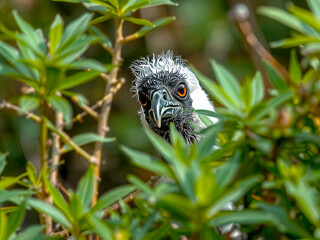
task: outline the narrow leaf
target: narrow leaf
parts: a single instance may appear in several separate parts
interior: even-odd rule
[[[107,143],[111,142],[115,140],[114,138],[103,137],[98,135],[95,133],[84,133],[76,135],[71,140],[79,146],[94,142],[100,142]],[[72,150],[72,148],[70,145],[66,144],[63,147],[63,152],[66,152]]]
[[[76,193],[80,198],[85,211],[89,206],[91,201],[94,193],[95,179],[94,181],[93,167],[94,166],[90,165],[84,176],[79,181]]]
[[[136,190],[136,187],[135,187],[131,185],[125,185],[118,187],[109,191],[108,192],[103,194],[98,200],[96,204],[90,211],[94,213],[95,212],[108,208],[111,205],[130,194],[131,193]]]
[[[57,88],[57,90],[62,90],[71,88],[79,85],[94,79],[95,78],[100,74],[100,72],[94,71],[88,71],[86,72],[82,72],[74,74],[69,77],[65,78],[59,85]]]
[[[72,117],[73,113],[72,112],[72,108],[70,104],[67,100],[62,97],[56,96],[55,95],[47,98],[48,102],[52,105],[52,107],[55,111],[62,112],[64,118],[66,122],[69,122]]]
[[[54,20],[51,25],[49,32],[49,50],[51,55],[53,55],[54,54],[56,49],[60,42],[63,32],[63,20],[59,14],[57,14]]]
[[[44,213],[52,217],[53,220],[59,223],[68,229],[71,229],[71,225],[70,224],[64,215],[56,208],[44,202],[34,199],[28,199],[27,202],[29,205],[38,211],[42,213]]]

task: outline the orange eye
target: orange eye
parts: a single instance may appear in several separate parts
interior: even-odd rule
[[[187,88],[186,88],[185,84],[180,84],[177,90],[179,96],[181,97],[185,97],[187,92]]]
[[[140,103],[143,107],[147,105],[147,97],[143,94],[139,92],[138,95],[138,99]]]

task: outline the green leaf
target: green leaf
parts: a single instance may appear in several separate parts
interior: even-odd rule
[[[173,178],[173,174],[172,169],[165,164],[165,163],[158,159],[146,153],[136,151],[131,149],[124,146],[121,146],[121,150],[132,160],[134,164],[138,166],[153,172],[157,174]]]
[[[289,100],[292,96],[292,92],[286,92],[282,93],[276,97],[268,100],[263,106],[259,105],[250,112],[250,117],[255,117],[257,120],[263,117],[267,114],[273,109],[276,108],[285,102]]]
[[[222,226],[229,224],[237,224],[235,223],[242,224],[246,224],[244,225],[251,224],[258,225],[271,223],[270,216],[268,213],[260,210],[243,210],[239,211],[224,211],[217,213],[215,217],[211,220],[210,219],[209,225],[213,227],[217,227]]]
[[[15,190],[17,189],[9,190],[1,190],[0,188],[0,203],[6,202],[7,201],[11,201],[16,198],[20,196],[29,194],[32,192],[25,190]]]
[[[304,179],[302,179],[295,184],[290,182],[290,180],[286,180],[285,183],[286,188],[289,194],[294,197],[296,201],[298,206],[308,219],[313,225],[318,226],[320,222],[320,209],[318,205],[318,201],[319,199],[317,194],[317,190],[313,187],[309,186]]]
[[[240,94],[241,90],[241,88],[237,80],[236,79],[226,68],[219,64],[215,61],[211,59],[210,62],[214,71],[217,80],[224,91],[233,101],[239,108],[244,106],[241,100]]]
[[[246,194],[249,189],[262,180],[262,176],[253,176],[246,179],[240,181],[236,183],[233,187],[228,190],[224,192],[222,196],[217,196],[217,198],[210,208],[207,214],[208,218],[211,218],[228,203],[230,202],[234,202],[238,200],[245,194]]]
[[[45,49],[43,35],[40,29],[35,31],[32,26],[21,18],[17,11],[13,11],[13,15],[17,24],[22,32],[25,34],[25,39],[28,43],[36,52],[38,54],[41,56],[43,56],[46,54]]]
[[[86,13],[85,13],[67,25],[64,32],[60,43],[57,51],[60,51],[68,47],[78,36],[84,32],[85,32],[92,17],[92,14]]]
[[[311,0],[307,0],[309,7],[317,19],[319,22],[320,20],[320,3],[317,1]]]
[[[97,36],[99,40],[98,41],[101,46],[105,48],[112,48],[112,43],[111,41],[101,30],[94,26],[90,26],[89,31],[92,35],[93,34]]]
[[[243,115],[241,111],[239,110],[238,106],[225,92],[220,86],[215,83],[210,79],[203,75],[199,72],[193,67],[191,66],[192,71],[193,71],[199,80],[201,84],[210,94],[212,96],[218,101],[225,106],[236,115],[241,116]]]
[[[62,97],[56,96],[57,95],[53,95],[47,98],[48,102],[52,105],[52,107],[55,111],[62,112],[64,118],[66,122],[69,122],[71,119],[73,114],[72,112],[72,108],[70,104],[67,100]]]
[[[173,147],[165,140],[161,137],[156,134],[150,130],[146,128],[144,130],[148,138],[151,142],[154,147],[159,151],[162,156],[168,163],[173,165],[173,162],[175,158],[175,153]]]
[[[43,202],[39,200],[33,199],[28,199],[27,202],[30,206],[40,212],[48,215],[52,217],[52,219],[58,223],[59,223],[68,229],[71,229],[71,225],[70,224],[66,218],[60,210],[47,203]]]
[[[103,194],[98,200],[95,206],[92,207],[90,211],[93,212],[93,213],[107,208],[116,202],[125,197],[137,189],[135,187],[131,185],[124,185],[119,187],[118,187],[109,191],[108,192]]]
[[[7,153],[1,153],[0,151],[0,177],[2,173],[5,168],[5,167],[7,164],[7,163],[6,159],[9,154]]]
[[[111,14],[107,14],[102,16],[101,16],[94,19],[90,21],[90,25],[94,25],[108,20],[113,16]]]
[[[0,189],[4,189],[19,182],[21,179],[22,178],[26,176],[27,174],[28,173],[23,173],[18,176],[16,177],[5,177],[0,180]]]
[[[33,240],[38,239],[41,235],[41,233],[45,226],[41,225],[34,225],[29,227],[21,233],[16,236],[15,239],[16,240]]]
[[[26,171],[28,175],[29,180],[30,180],[34,187],[35,185],[36,187],[38,180],[38,178],[36,169],[33,164],[29,161],[27,161]]]
[[[289,5],[288,9],[293,15],[307,24],[319,32],[320,32],[320,25],[316,18],[311,12],[307,10],[296,6],[292,4]]]
[[[152,22],[153,26],[145,26],[141,28],[137,33],[136,31],[136,35],[139,39],[139,37],[142,37],[155,30],[159,28],[169,24],[170,23],[174,20],[175,20],[175,17],[165,17],[161,18],[156,20],[157,21]]]
[[[108,226],[106,221],[99,219],[92,215],[90,218],[90,220],[94,228],[93,232],[94,231],[97,234],[104,240],[113,240],[115,239],[113,236],[111,228]]]
[[[149,195],[153,194],[152,193],[152,190],[150,186],[149,186],[141,180],[138,178],[132,175],[129,175],[127,178],[129,182],[130,182],[141,190]]]
[[[293,48],[291,51],[290,63],[289,68],[289,75],[292,80],[297,83],[300,83],[302,80],[302,73],[298,60],[296,52]]]
[[[49,191],[51,196],[52,196],[53,202],[62,212],[67,218],[70,222],[73,218],[73,217],[69,209],[69,207],[66,201],[59,191],[50,183],[47,175],[43,177],[43,179],[44,183]]]
[[[71,194],[70,201],[69,210],[71,215],[73,219],[78,220],[80,219],[83,213],[83,207],[82,202],[80,198],[77,194]]]
[[[301,51],[301,52],[304,56],[308,56],[318,54],[320,51],[320,43],[318,42],[314,42],[316,43],[309,43],[304,46],[303,47]]]
[[[229,185],[235,178],[237,173],[240,166],[240,160],[242,156],[241,151],[239,150],[237,150],[229,160],[228,160],[223,164],[216,168],[216,175],[215,173],[217,185],[219,188],[223,188]]]
[[[131,17],[127,17],[125,18],[124,19],[124,20],[134,23],[134,24],[148,26],[155,27],[150,21],[143,19],[135,18]]]
[[[175,127],[175,126],[171,121],[170,126],[170,137],[171,145],[172,143],[177,151],[178,144],[179,145],[181,145],[182,149],[181,149],[184,153],[188,152],[188,146],[186,141],[182,136],[177,130]]]
[[[285,11],[277,8],[271,7],[261,7],[258,9],[258,13],[262,15],[266,16],[283,24],[297,31],[305,34],[311,36],[319,36],[319,32],[318,34],[313,28],[299,20],[299,19],[291,15]]]
[[[264,87],[261,73],[257,71],[253,78],[251,84],[251,93],[252,97],[251,99],[251,103],[250,105],[252,106],[261,101],[264,97]]]
[[[133,0],[135,1],[130,1],[126,4],[128,5],[123,6],[122,12],[124,13],[122,14],[125,14],[129,12],[134,11],[141,8],[146,5],[146,4],[150,2],[150,0]]]
[[[309,232],[302,226],[299,224],[301,224],[290,217],[287,212],[282,206],[278,205],[273,205],[262,202],[257,202],[257,206],[264,210],[266,214],[270,216],[270,220],[272,221],[274,225],[279,231],[296,235],[296,236],[300,236],[300,238],[312,239],[313,238]]]
[[[57,14],[55,18],[50,27],[49,34],[49,50],[51,55],[53,55],[54,54],[56,49],[59,44],[63,33],[63,29],[64,25],[63,24],[63,20],[59,14]]]
[[[281,92],[288,90],[288,86],[281,76],[273,66],[267,62],[264,62],[269,78],[272,84],[275,88]]]
[[[93,36],[84,36],[82,35],[75,41],[67,47],[60,51],[59,50],[59,54],[56,59],[56,60],[62,64],[69,64],[76,60],[78,58],[87,50],[90,45],[91,44],[98,41],[97,37]]]
[[[89,69],[100,72],[107,72],[107,70],[105,66],[96,60],[92,59],[79,59],[81,60],[74,61],[74,62],[70,64],[70,66],[76,69],[82,69],[87,70]]]
[[[25,204],[21,204],[18,208],[17,210],[10,214],[10,215],[8,219],[8,227],[6,230],[6,235],[9,240],[9,237],[19,229],[25,214]]]
[[[38,107],[40,103],[40,99],[38,97],[30,95],[24,95],[19,98],[19,106],[22,111],[26,111],[30,112],[36,110]]]
[[[95,133],[83,133],[77,135],[72,138],[72,141],[78,145],[79,146],[94,142],[100,142],[107,143],[111,142],[115,140],[115,138],[111,138],[105,137],[100,136]],[[63,151],[64,153],[68,151],[72,150],[72,148],[69,144],[65,144],[63,147]]]
[[[299,46],[304,45],[307,43],[320,42],[320,39],[319,39],[315,37],[311,37],[303,35],[299,35],[297,34],[294,38],[284,39],[277,41],[271,42],[270,45],[273,48],[281,47],[284,48],[288,48],[295,47]]]
[[[149,3],[143,6],[145,9],[145,7],[149,7],[161,5],[169,5],[178,6],[178,3],[176,3],[170,0],[150,0]]]
[[[99,76],[100,72],[94,71],[89,71],[85,72],[82,72],[74,74],[69,77],[65,78],[57,87],[57,90],[62,90],[71,88],[92,80],[98,76]]]
[[[90,165],[84,176],[79,181],[76,193],[80,198],[85,212],[89,207],[90,203],[94,194],[95,180],[94,178],[93,167],[94,166]]]

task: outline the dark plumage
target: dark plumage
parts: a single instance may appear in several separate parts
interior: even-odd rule
[[[136,76],[131,89],[142,106],[139,112],[142,124],[169,141],[169,125],[172,121],[182,136],[186,139],[189,144],[198,140],[200,136],[195,133],[191,123],[204,127],[197,114],[194,110],[203,109],[214,111],[213,105],[208,99],[207,95],[202,89],[196,77],[187,66],[185,61],[178,57],[174,57],[171,51],[159,55],[155,55],[135,61],[131,66],[132,73]],[[216,122],[216,118],[212,118],[212,122]]]

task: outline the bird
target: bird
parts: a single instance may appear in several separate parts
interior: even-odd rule
[[[151,56],[143,57],[133,62],[130,66],[131,71],[135,77],[131,89],[140,104],[140,110],[138,111],[142,125],[148,128],[166,140],[170,142],[170,123],[172,122],[177,130],[184,138],[189,145],[196,143],[200,140],[201,136],[195,129],[194,125],[203,128],[207,128],[201,120],[196,110],[207,110],[215,112],[214,106],[206,93],[202,88],[196,76],[188,66],[186,61],[179,56],[174,56],[173,51],[169,50],[158,55],[154,54]],[[227,234],[231,239],[236,240],[243,239],[242,234],[238,229],[239,225],[229,224],[218,228],[221,234]],[[222,208],[225,210],[234,210],[235,208],[232,203],[228,203]],[[213,125],[218,122],[218,118],[213,117],[209,117]]]
[[[150,129],[160,136],[169,141],[170,122],[172,122],[178,131],[190,145],[200,140],[200,135],[195,132],[194,125],[205,128],[204,124],[200,119],[196,110],[204,110],[215,111],[213,103],[209,99],[207,94],[201,87],[197,78],[188,66],[186,61],[179,56],[174,56],[173,52],[170,50],[159,54],[141,58],[133,62],[130,67],[131,71],[135,77],[131,90],[137,98],[140,105],[139,113],[142,124]],[[218,118],[210,117],[213,124],[218,122]]]

